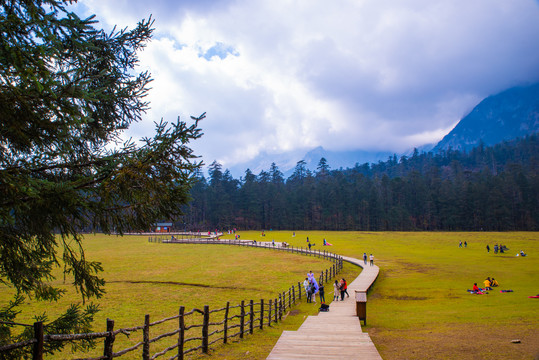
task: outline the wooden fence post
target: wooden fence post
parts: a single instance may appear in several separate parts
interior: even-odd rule
[[[262,331],[263,327],[264,311],[264,301],[262,298],[260,301],[260,328]]]
[[[224,336],[223,343],[226,344],[227,342],[228,324],[228,320],[229,308],[230,302],[228,301],[226,305],[225,311],[224,322],[224,326],[223,330],[224,332]]]
[[[278,308],[277,297],[274,302],[274,322],[277,323],[278,319]]]
[[[34,336],[37,341],[34,345],[33,350],[33,360],[43,360],[44,333],[43,322],[39,321],[34,323]]]
[[[272,308],[272,301],[270,298],[269,302],[268,313],[268,326],[270,326],[271,328],[272,314],[271,316]]]
[[[292,289],[292,297],[294,305],[296,303],[295,296],[295,287],[293,284]]]
[[[185,308],[184,306],[180,306],[179,313],[179,326],[178,347],[178,358],[179,360],[183,360],[184,358],[184,351],[185,329],[185,321],[184,316]]]
[[[106,323],[106,331],[110,333],[109,334],[105,339],[104,346],[104,354],[103,354],[107,360],[112,360],[113,358],[113,344],[115,339],[115,335],[113,334],[114,326],[114,321],[110,319],[107,318]]]
[[[279,320],[282,320],[282,296],[283,295],[279,294]]]
[[[145,321],[143,331],[143,345],[142,356],[143,360],[149,360],[150,358],[150,344],[149,339],[150,341],[149,335],[149,331],[150,325],[149,327],[150,321],[150,315],[146,313],[145,317]]]
[[[244,334],[245,316],[245,302],[243,299],[241,302],[241,306],[240,311],[241,309],[240,315],[241,313],[240,320],[240,338],[243,338]]]
[[[252,300],[250,300],[250,323],[249,330],[250,334],[253,334],[254,326],[253,321],[254,323],[254,301]]]
[[[302,292],[300,282],[298,282],[298,295],[300,302],[301,300],[301,294]]]
[[[292,306],[292,291],[293,287],[289,289],[289,308],[293,307]]]
[[[208,350],[208,342],[209,318],[209,306],[205,304],[204,309],[203,317],[202,336],[202,352],[207,354]]]

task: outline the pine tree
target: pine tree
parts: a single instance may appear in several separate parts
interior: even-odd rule
[[[188,201],[194,173],[200,166],[188,144],[202,135],[197,122],[205,116],[195,117],[192,126],[180,121],[169,125],[163,121],[157,123],[155,136],[143,139],[140,146],[130,141],[121,144],[120,135],[148,109],[148,103],[144,101],[151,78],[148,72],[136,74],[137,54],[152,37],[152,19],[143,20],[132,30],[117,30],[107,33],[94,27],[97,23],[93,17],[81,19],[65,7],[72,1],[54,0],[17,1],[0,1],[0,282],[13,288],[17,293],[43,300],[57,300],[63,292],[50,285],[55,267],[62,266],[84,300],[102,295],[104,282],[100,276],[101,266],[99,262],[85,260],[82,231],[98,230],[106,233],[147,230],[153,222],[181,214],[181,208]],[[87,329],[96,307],[90,307],[84,312],[74,309],[66,311],[64,331]],[[22,304],[17,296],[0,314],[13,313],[14,306]],[[1,342],[10,341],[10,328],[3,325]],[[53,329],[51,321],[45,329]],[[11,358],[24,355],[12,353]]]

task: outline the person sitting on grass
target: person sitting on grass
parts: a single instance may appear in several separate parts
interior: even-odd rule
[[[477,294],[481,294],[482,292],[480,288],[478,288],[477,283],[474,283],[472,290],[473,292]]]
[[[499,285],[499,284],[493,277],[491,281],[491,286],[494,287],[498,287]]]
[[[492,284],[490,278],[491,277],[487,277],[485,281],[483,282],[486,289],[492,286],[490,285]]]

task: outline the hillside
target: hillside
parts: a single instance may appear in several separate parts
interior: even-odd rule
[[[451,149],[468,151],[482,143],[488,146],[494,145],[503,141],[510,140],[539,132],[539,83],[524,87],[515,87],[489,97],[480,102],[477,106],[456,125],[454,129],[439,142],[434,148],[434,152]]]

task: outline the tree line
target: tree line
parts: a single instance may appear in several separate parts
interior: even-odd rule
[[[439,153],[419,153],[416,149],[411,156],[392,156],[385,162],[357,164],[352,168],[332,170],[326,159],[321,158],[315,172],[307,169],[305,161],[298,161],[291,176],[286,179],[275,164],[255,176],[248,168],[240,179],[236,179],[216,161],[210,164],[208,178],[199,173],[197,182],[191,190],[192,201],[184,207],[184,216],[177,219],[177,226],[193,229],[219,228],[262,229],[390,231],[482,231],[539,230],[539,180],[537,175],[539,167],[539,144],[537,134],[525,138],[488,147],[481,145],[468,152],[449,150]]]

